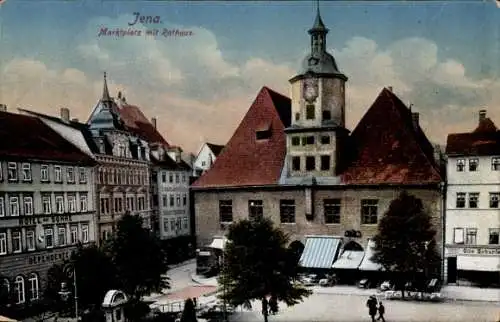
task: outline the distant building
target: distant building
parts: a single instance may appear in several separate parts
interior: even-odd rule
[[[500,160],[500,132],[491,119],[486,116],[486,110],[480,110],[478,125],[474,131],[466,133],[457,133],[448,135],[446,151],[448,156],[447,173],[446,224],[445,270],[448,283],[461,283],[474,282],[487,284],[500,282]]]
[[[119,93],[116,100],[112,99],[109,94],[105,75],[103,93],[102,97],[92,112],[87,123],[98,150],[95,154],[99,163],[97,180],[98,206],[98,230],[101,240],[107,239],[116,229],[116,223],[124,213],[130,213],[141,217],[146,228],[152,229],[153,214],[151,204],[150,178],[151,176],[150,147],[152,143],[169,145],[156,130],[155,118],[152,124],[146,119],[138,107],[127,103],[124,96]]]
[[[294,245],[303,249],[300,266],[310,269],[332,269],[335,261],[340,257],[351,259],[341,267],[360,271],[364,274],[379,267],[370,261],[370,241],[377,231],[377,224],[393,200],[404,190],[420,199],[432,217],[432,223],[437,231],[437,247],[442,251],[443,240],[442,227],[443,205],[442,177],[435,159],[433,147],[419,125],[419,113],[413,113],[393,92],[391,87],[384,88],[351,133],[345,126],[345,84],[347,77],[340,72],[333,56],[326,51],[326,28],[318,12],[314,25],[309,31],[311,38],[311,51],[304,59],[299,74],[291,79],[291,99],[266,87],[262,88],[217,160],[192,186],[195,202],[196,225],[198,246],[219,245],[216,237],[224,234],[231,223],[243,219],[265,216],[290,235]],[[348,251],[365,251],[360,263],[360,256],[342,256]]]
[[[207,142],[203,144],[195,158],[192,165],[193,171],[193,176],[199,176],[210,168],[224,148],[224,146],[210,143]]]
[[[191,236],[191,221],[189,193],[189,181],[192,169],[181,157],[182,149],[175,147],[170,147],[167,151],[160,147],[152,151],[152,183],[154,186],[154,204],[157,209],[159,216],[159,224],[158,231],[160,239],[164,240],[182,236]]]
[[[10,113],[0,110],[0,282],[10,293],[14,304],[22,306],[30,304],[40,299],[47,284],[47,271],[55,264],[62,264],[76,248],[77,243],[89,244],[95,241],[95,188],[93,168],[97,163],[90,155],[80,150],[39,119],[32,116]]]

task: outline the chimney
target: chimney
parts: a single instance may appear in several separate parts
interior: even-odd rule
[[[7,110],[7,105],[5,104],[0,104],[0,111],[2,112],[6,112]]]
[[[154,128],[157,129],[157,120],[154,116],[151,120],[151,122]]]
[[[393,87],[391,86],[389,86],[387,87],[390,92],[393,92]]]
[[[419,113],[415,112],[412,112],[412,123],[414,128],[417,129],[418,129],[419,125]]]
[[[479,122],[480,122],[486,119],[486,111],[487,110],[483,109],[479,111]]]
[[[68,123],[69,123],[70,117],[70,112],[68,108],[61,108],[60,112],[61,114],[61,116],[60,116],[63,122]]]

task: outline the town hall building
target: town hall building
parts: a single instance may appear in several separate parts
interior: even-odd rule
[[[348,251],[359,251],[360,256],[347,256],[340,269],[379,270],[370,260],[373,243],[370,239],[377,233],[377,224],[392,202],[404,190],[422,200],[425,208],[431,215],[436,232],[437,247],[442,254],[443,180],[433,147],[419,125],[419,114],[411,111],[394,93],[391,87],[384,88],[351,133],[346,127],[346,84],[348,77],[340,71],[335,59],[326,49],[327,30],[318,11],[313,27],[309,31],[311,42],[310,52],[303,60],[300,72],[289,81],[291,99],[266,87],[262,88],[229,141],[210,169],[192,184],[195,206],[197,246],[224,245],[216,239],[224,235],[231,223],[239,220],[264,216],[269,218],[303,248],[300,265],[307,268],[330,269],[339,258]]]

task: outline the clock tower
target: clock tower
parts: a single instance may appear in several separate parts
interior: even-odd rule
[[[286,177],[290,178],[299,177],[311,177],[318,178],[334,177],[338,175],[341,162],[341,153],[349,132],[345,127],[345,84],[347,77],[339,71],[335,59],[326,49],[326,37],[328,30],[322,21],[318,7],[315,21],[313,27],[308,31],[310,35],[310,52],[303,60],[300,73],[290,80],[291,88],[292,114],[291,126],[285,130],[287,137],[287,148]]]

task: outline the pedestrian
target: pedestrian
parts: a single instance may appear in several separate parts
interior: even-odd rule
[[[383,302],[379,302],[378,308],[379,318],[378,316],[377,320],[383,320],[381,321],[385,322],[384,313],[385,315],[385,308],[383,304],[381,303]]]
[[[278,313],[278,302],[276,296],[272,295],[269,301],[269,310],[272,315],[273,313],[273,315]]]
[[[264,316],[268,316],[268,301],[266,297],[265,296],[262,300],[262,313]]]
[[[375,319],[375,318],[377,311],[377,298],[376,300],[375,296],[370,296],[366,304],[369,310],[369,316],[371,317],[372,321],[373,322],[377,321]]]

